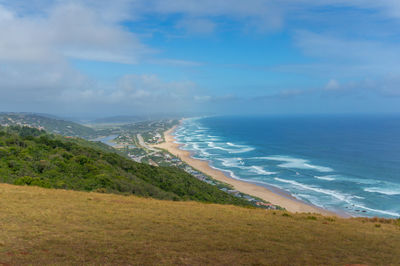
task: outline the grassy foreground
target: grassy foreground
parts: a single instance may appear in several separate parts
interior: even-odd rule
[[[47,189],[36,187],[19,186],[0,184],[0,265],[31,263],[36,264],[222,264],[230,265],[241,264],[295,264],[310,265],[314,264],[343,265],[348,264],[393,265],[400,263],[400,225],[394,220],[343,219],[301,214],[291,214],[225,205],[207,204],[195,202],[177,202],[118,195]]]

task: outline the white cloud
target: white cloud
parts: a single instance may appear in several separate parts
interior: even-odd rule
[[[297,44],[306,54],[319,57],[323,57],[333,59],[337,58],[340,59],[345,59],[361,61],[368,61],[372,60],[377,61],[387,62],[387,60],[397,60],[400,56],[399,52],[400,48],[396,45],[391,45],[387,43],[366,39],[362,40],[357,40],[346,38],[342,38],[325,33],[318,34],[307,31],[298,31],[295,37]]]
[[[172,102],[189,98],[196,86],[193,82],[187,81],[164,81],[155,75],[140,75],[130,74],[122,77],[114,84],[112,88],[102,89],[97,88],[82,90],[69,90],[64,93],[63,100],[68,102],[87,101],[97,103],[131,104],[133,105],[137,104],[141,105],[152,102],[159,102],[160,105],[162,101]]]
[[[8,10],[1,6],[0,7],[0,22],[9,21],[13,19],[14,19],[14,14]]]
[[[351,81],[341,84],[335,82],[329,81],[323,92],[330,95],[334,94],[339,95],[368,95],[372,94],[387,97],[400,97],[400,76],[395,76],[387,75],[387,76],[379,78],[374,79],[368,78],[356,81]],[[333,88],[328,88],[331,86]]]
[[[278,2],[274,1],[256,0],[245,1],[239,0],[232,0],[228,1],[222,0],[204,0],[200,1],[194,0],[153,0],[149,2],[154,8],[152,9],[154,13],[169,14],[180,14],[185,16],[184,20],[178,22],[178,27],[184,25],[189,32],[196,33],[211,33],[218,25],[216,19],[223,17],[233,20],[242,21],[244,20],[249,22],[244,24],[258,31],[271,30],[275,30],[281,28],[283,23],[283,10]]]
[[[82,91],[82,98],[88,98],[95,92],[90,89],[98,88],[98,84],[72,67],[69,62],[69,58],[104,61],[122,63],[135,63],[144,55],[152,51],[140,42],[134,34],[120,26],[112,18],[105,19],[103,14],[77,3],[70,3],[46,7],[41,14],[19,14],[5,7],[0,5],[0,56],[0,97],[3,101],[24,102],[28,104],[49,102],[59,100],[60,95],[68,95],[67,91]]]
[[[164,81],[153,75],[131,75],[121,78],[117,84],[99,84],[73,68],[69,62],[70,58],[131,64],[143,62],[171,66],[202,66],[200,62],[170,58],[164,59],[149,59],[148,55],[156,52],[142,43],[138,35],[123,26],[126,21],[144,21],[153,15],[155,19],[166,20],[170,19],[174,24],[170,29],[174,27],[193,34],[209,34],[227,25],[228,30],[238,31],[250,29],[258,33],[272,30],[279,30],[290,23],[292,30],[309,26],[321,29],[327,26],[332,31],[296,31],[294,41],[304,54],[315,59],[314,63],[301,65],[279,66],[274,69],[307,74],[311,76],[321,72],[326,79],[336,77],[325,85],[325,90],[351,89],[356,87],[373,88],[381,86],[381,92],[390,95],[398,95],[398,78],[385,79],[381,77],[391,73],[395,77],[400,76],[400,49],[396,42],[356,36],[350,38],[344,33],[347,26],[340,25],[338,18],[327,12],[320,13],[320,9],[351,7],[365,18],[371,19],[371,25],[375,22],[398,20],[400,16],[400,0],[383,0],[379,1],[367,0],[330,0],[322,1],[300,0],[139,0],[73,0],[69,1],[53,0],[0,0],[0,96],[3,101],[10,100],[43,102],[52,100],[57,101],[89,103],[98,104],[102,103],[144,106],[146,102],[158,107],[160,102],[176,107],[185,100],[201,102],[212,101],[215,97],[190,95],[202,95],[198,92],[194,92],[196,85],[189,81]],[[399,32],[396,28],[377,27],[377,32],[383,36],[397,36]],[[364,82],[351,84],[343,82],[343,77],[354,77],[359,80],[365,80],[365,76],[371,76],[371,80],[382,80],[374,82]],[[298,90],[283,90],[279,97],[290,97],[302,94]],[[323,16],[327,16],[322,26],[318,25]],[[229,28],[232,25],[241,25],[237,28]],[[303,25],[306,16],[308,25]],[[363,27],[361,22],[358,27]],[[357,17],[353,20],[357,23]]]
[[[3,7],[0,7],[0,18],[0,35],[8,37],[0,39],[0,59],[11,61],[15,60],[22,61],[47,61],[50,59],[62,60],[64,56],[92,60],[125,63],[134,63],[138,61],[140,57],[147,53],[152,52],[152,50],[142,44],[134,34],[115,23],[103,19],[100,14],[83,5],[75,4],[62,4],[49,9],[45,16],[17,16]]]
[[[300,65],[296,65],[280,66],[276,68],[279,70],[285,70],[316,74],[317,73],[327,76],[335,75],[338,78],[348,77],[346,78],[362,78],[366,77],[375,78],[391,74],[400,75],[400,70],[399,66],[400,58],[400,47],[394,43],[382,41],[365,39],[353,39],[336,36],[329,33],[321,33],[317,34],[309,31],[297,31],[295,38],[295,43],[300,50],[306,55],[316,59],[312,63]]]
[[[374,0],[354,0],[350,1],[344,0],[328,0],[327,2],[323,3],[317,3],[315,0],[314,3],[318,5],[328,4],[340,6],[345,6],[354,7],[362,9],[366,9],[375,10],[381,13],[382,15],[394,18],[400,18],[400,2],[397,0],[382,0],[378,1]]]

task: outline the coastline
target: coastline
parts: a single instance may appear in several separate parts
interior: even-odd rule
[[[290,195],[290,194],[274,192],[266,187],[257,185],[253,183],[235,179],[228,177],[224,172],[212,168],[207,161],[192,158],[189,151],[182,150],[178,147],[182,146],[176,143],[173,135],[172,134],[177,126],[174,127],[164,132],[165,142],[153,146],[170,151],[169,152],[194,168],[204,173],[219,181],[232,185],[237,190],[250,195],[255,196],[276,205],[278,205],[293,213],[316,213],[328,216],[346,217],[346,215],[333,212],[302,202]]]

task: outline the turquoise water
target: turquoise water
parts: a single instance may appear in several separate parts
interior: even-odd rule
[[[118,137],[118,135],[109,135],[111,136],[101,137],[97,138],[92,141],[99,141],[103,143],[113,147],[114,146],[116,146],[116,143],[112,142],[114,139]]]
[[[400,217],[400,117],[392,116],[323,116],[318,117],[215,117],[186,119],[175,132],[177,142],[184,144],[181,148],[192,152],[194,158],[210,161],[210,166],[224,171],[234,178],[250,181],[263,185],[271,185],[284,190],[301,200],[329,210],[345,212],[353,216],[377,216],[393,218]]]

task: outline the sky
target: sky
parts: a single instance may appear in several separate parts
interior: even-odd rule
[[[396,0],[246,0],[72,0],[0,0],[0,112],[37,112],[73,116],[100,116],[150,114],[278,114],[373,113],[400,113],[400,1]]]

